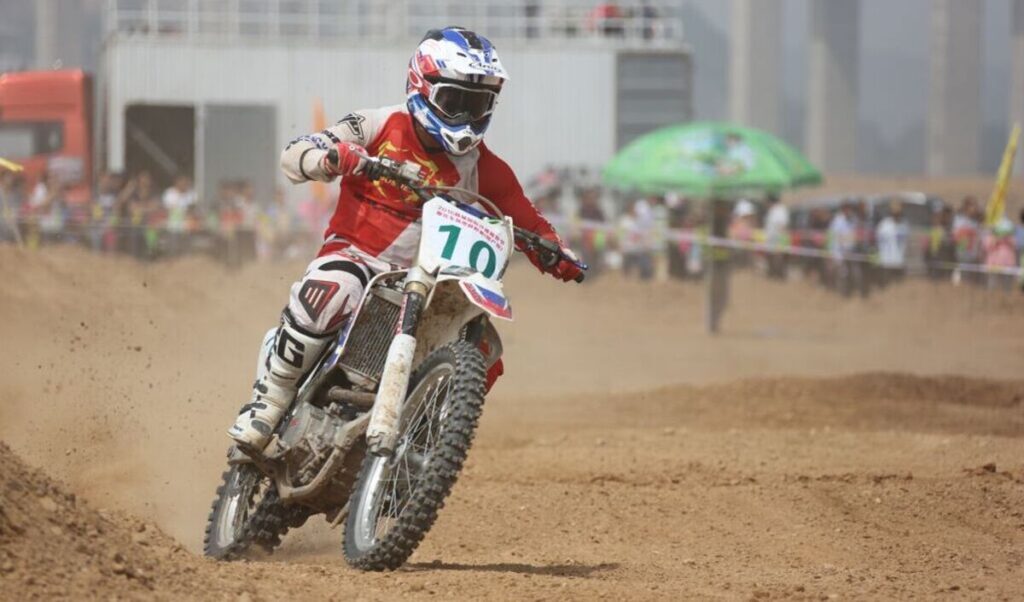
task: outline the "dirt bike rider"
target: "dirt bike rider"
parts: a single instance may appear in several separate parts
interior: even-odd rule
[[[458,26],[427,32],[409,63],[406,104],[352,112],[329,129],[294,139],[282,152],[281,168],[294,184],[313,180],[327,182],[342,177],[338,202],[320,251],[301,279],[294,283],[280,325],[265,336],[252,397],[227,433],[238,443],[250,449],[263,449],[296,394],[297,383],[312,367],[358,305],[368,282],[377,273],[412,264],[419,239],[420,200],[411,192],[387,180],[367,178],[365,156],[385,156],[398,161],[414,161],[421,166],[421,176],[431,185],[456,186],[473,190],[490,199],[518,225],[557,243],[572,257],[552,227],[525,196],[512,170],[482,143],[502,86],[508,77],[490,40]],[[574,263],[564,260],[545,263],[540,256],[528,253],[529,258],[539,269],[567,282],[581,273]],[[500,360],[488,372],[487,387],[503,372]]]

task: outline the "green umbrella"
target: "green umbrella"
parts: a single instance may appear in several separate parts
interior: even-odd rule
[[[821,183],[821,174],[802,154],[772,135],[759,130],[714,122],[696,122],[662,128],[638,138],[621,151],[606,167],[603,174],[605,183],[616,188],[646,193],[675,192],[695,196],[735,196],[758,192],[777,192],[783,189]]]

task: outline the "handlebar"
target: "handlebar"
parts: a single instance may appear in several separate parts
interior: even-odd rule
[[[545,238],[534,232],[513,226],[513,230],[517,240],[523,241],[525,249],[533,249],[548,257],[542,257],[542,262],[546,267],[550,267],[561,261],[567,261],[578,267],[581,271],[573,280],[578,283],[584,282],[585,272],[589,266],[576,258],[565,253],[560,245],[555,242]]]
[[[375,157],[362,155],[366,162],[363,175],[372,180],[386,178],[404,186],[412,191],[425,203],[434,197],[427,192],[431,187],[425,186],[421,176],[420,166],[414,162],[409,161],[401,163],[386,157]],[[568,254],[555,242],[545,238],[534,232],[512,225],[515,238],[523,244],[524,249],[538,251],[545,266],[550,267],[561,261],[568,261],[581,270],[580,274],[573,280],[578,283],[583,282],[588,265]],[[494,217],[462,203],[455,203],[460,207],[485,217]],[[464,191],[486,200],[488,204],[493,205],[491,201],[471,191]],[[335,148],[328,152],[336,152]]]

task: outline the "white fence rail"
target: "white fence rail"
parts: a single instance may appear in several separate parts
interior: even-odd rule
[[[418,38],[427,30],[446,25],[460,25],[478,30],[497,42],[577,44],[597,43],[630,48],[681,47],[684,43],[680,3],[667,0],[627,0],[607,4],[594,0],[487,0],[108,0],[107,34],[119,37],[175,39],[190,38],[297,43],[325,43],[368,42]]]

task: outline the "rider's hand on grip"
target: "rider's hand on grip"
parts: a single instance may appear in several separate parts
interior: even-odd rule
[[[361,175],[366,167],[368,162],[366,149],[354,143],[342,142],[329,150],[323,160],[323,167],[325,172],[336,176]]]
[[[562,255],[571,259],[560,258],[559,260],[550,271],[552,275],[566,282],[573,281],[578,282],[582,282],[584,274],[582,270],[577,266],[578,260],[574,252],[563,246],[561,250]]]
[[[532,262],[543,271],[565,282],[573,281],[582,282],[583,271],[577,266],[578,260],[575,254],[563,244],[557,234],[547,233],[542,236],[542,242],[548,242],[528,255]]]

